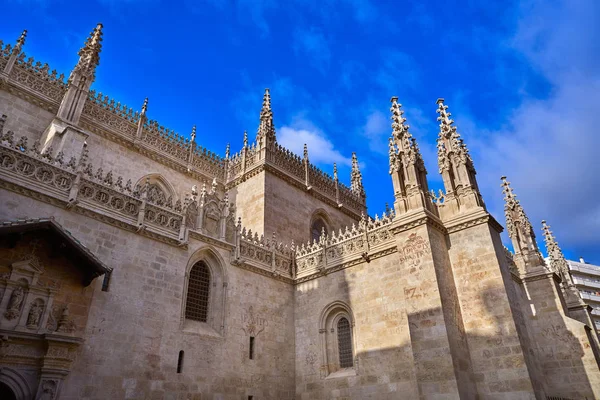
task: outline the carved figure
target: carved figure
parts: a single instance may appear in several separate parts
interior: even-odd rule
[[[10,320],[17,318],[19,316],[21,307],[23,301],[24,293],[23,288],[20,286],[13,290],[7,309],[6,313],[4,314],[7,319]]]
[[[27,322],[27,327],[37,327],[39,324],[41,316],[43,311],[43,307],[42,304],[36,302],[31,306],[28,317]]]
[[[41,390],[38,394],[36,400],[54,400],[55,398],[56,391],[57,387],[57,382],[53,380],[43,380],[40,388]]]

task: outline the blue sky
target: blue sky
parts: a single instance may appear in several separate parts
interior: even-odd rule
[[[146,97],[150,97],[148,116],[186,136],[197,124],[199,143],[223,156],[226,143],[231,141],[232,151],[240,150],[244,129],[254,138],[264,87],[270,87],[279,142],[301,154],[303,144],[308,142],[310,159],[330,174],[334,160],[340,167],[340,176],[348,183],[351,151],[356,151],[362,166],[370,214],[380,213],[393,198],[387,155],[387,138],[390,133],[389,98],[396,94],[404,107],[409,124],[425,156],[431,188],[442,187],[435,156],[435,140],[437,136],[436,99],[443,96],[473,156],[487,208],[504,224],[500,175],[507,175],[541,238],[540,220],[547,219],[568,258],[585,257],[587,261],[600,264],[600,169],[595,108],[600,102],[600,2],[592,0],[550,1],[481,1],[285,0],[206,0],[202,1],[130,0],[63,1],[41,0],[18,0],[4,3],[0,39],[13,43],[23,28],[29,30],[25,53],[67,74],[76,62],[78,49],[97,22],[105,24],[103,48],[94,88],[138,110]]]

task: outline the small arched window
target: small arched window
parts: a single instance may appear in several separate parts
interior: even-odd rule
[[[350,324],[347,318],[343,317],[338,320],[337,326],[337,331],[338,347],[340,368],[351,368],[353,365],[353,357],[352,346],[351,329]]]
[[[325,235],[329,234],[328,233],[328,229],[326,224],[322,217],[316,217],[313,221],[311,225],[311,238],[313,242],[318,242],[320,237],[324,230]]]
[[[203,260],[194,265],[190,271],[189,276],[188,288],[186,301],[185,314],[185,318],[202,322],[207,322],[209,302],[211,277],[209,268]]]

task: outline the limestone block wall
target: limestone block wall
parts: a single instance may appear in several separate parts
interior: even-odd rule
[[[485,398],[520,398],[527,399],[534,398],[534,392],[513,317],[501,274],[499,259],[503,256],[499,233],[488,223],[481,224],[454,231],[449,234],[449,253],[459,300],[478,393]]]
[[[249,229],[260,234],[266,234],[265,229],[265,172],[263,171],[230,189],[230,199],[235,202],[236,208],[236,215],[242,219],[243,226]]]
[[[105,138],[91,133],[87,140],[89,153],[89,161],[94,165],[94,174],[98,168],[102,168],[105,174],[112,170],[114,176],[122,176],[125,182],[131,178],[133,185],[146,175],[153,174],[159,174],[171,185],[176,195],[176,199],[183,200],[186,193],[191,193],[192,186],[196,185],[199,191],[203,183],[186,174],[184,174],[135,151]],[[210,188],[211,182],[207,181],[207,188]]]
[[[8,116],[6,123],[4,127],[5,132],[10,130],[15,131],[15,137],[26,136],[32,145],[35,140],[40,138],[43,132],[52,120],[54,114],[32,103],[22,99],[4,90],[0,90],[0,116],[3,114]]]
[[[199,398],[238,399],[251,395],[263,399],[292,399],[294,394],[294,367],[293,290],[291,285],[230,265],[230,249],[211,247],[216,259],[222,260],[223,274],[227,282],[223,336],[207,330],[203,334],[183,332],[180,322],[186,268],[193,253],[208,246],[192,239],[187,249],[168,245],[11,192],[0,190],[0,220],[8,220],[23,216],[31,218],[52,216],[109,266],[114,268],[108,292],[100,291],[101,280],[94,281],[95,291],[85,331],[85,342],[62,391],[62,399],[152,399]],[[255,335],[255,360],[249,360],[249,337]],[[182,349],[184,353],[182,373],[177,373],[178,355]]]
[[[536,279],[527,279],[525,283],[530,299],[529,323],[535,337],[536,349],[547,384],[547,395],[569,398],[600,398],[600,372],[584,324],[567,316],[560,301],[558,284],[549,273]]]
[[[265,206],[264,217],[265,221],[264,225],[265,235],[270,235],[275,231],[279,240],[290,243],[293,239],[296,244],[306,243],[311,239],[310,230],[311,218],[315,212],[319,211],[327,215],[330,230],[344,228],[358,222],[351,217],[337,209],[321,201],[305,191],[287,183],[282,179],[270,173],[266,173],[264,187]]]
[[[418,398],[414,361],[411,348],[405,294],[401,281],[403,270],[398,262],[397,253],[336,272],[297,285],[295,293],[296,361],[296,399],[395,399]],[[324,332],[320,332],[320,317],[326,307],[334,302],[343,302],[351,309],[355,322],[354,330],[355,358],[354,369],[344,376],[325,373],[323,365],[327,363],[321,343]]]

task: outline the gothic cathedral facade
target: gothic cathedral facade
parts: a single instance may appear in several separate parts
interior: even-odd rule
[[[546,223],[542,228],[551,262],[545,263],[537,247],[533,227],[504,177],[506,226],[514,248],[514,255],[501,244],[501,225],[488,213],[477,183],[475,167],[442,99],[438,99],[438,163],[446,191],[436,195],[427,188],[427,173],[416,141],[411,135],[397,97],[391,100],[392,134],[389,145],[389,169],[396,202],[380,216],[368,216],[359,164],[354,154],[350,187],[313,166],[307,149],[298,157],[277,143],[269,90],[265,91],[256,139],[244,135],[240,151],[219,156],[197,144],[195,127],[188,140],[148,118],[148,99],[137,112],[92,89],[101,54],[102,27],[99,23],[80,50],[78,62],[67,78],[24,54],[26,32],[13,44],[0,44],[0,395],[1,399],[200,399],[204,400],[321,399],[600,399],[599,342],[587,308],[574,288],[564,257]]]

